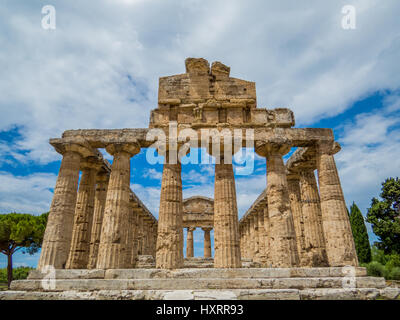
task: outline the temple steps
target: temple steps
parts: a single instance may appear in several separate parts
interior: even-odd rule
[[[64,291],[75,290],[80,291],[107,290],[179,290],[226,289],[300,289],[333,288],[342,288],[350,285],[349,280],[344,277],[328,277],[324,278],[259,278],[251,279],[245,278],[225,279],[215,278],[197,279],[193,278],[185,279],[168,279],[164,278],[156,279],[56,279],[54,287],[45,290],[42,285],[42,280],[33,280],[15,281],[12,283],[11,290],[36,291]],[[385,278],[362,277],[352,279],[354,288],[385,288]]]
[[[51,274],[34,270],[29,275],[28,280],[18,280],[12,282],[10,291],[0,292],[0,299],[176,299],[289,299],[293,300],[304,299],[358,299],[397,298],[400,293],[400,288],[387,288],[384,278],[368,277],[365,268],[351,268],[351,272],[345,267],[330,267],[328,268],[253,268],[219,269],[200,268],[167,270],[159,269],[144,269],[74,270],[56,270]]]
[[[332,289],[306,289],[302,290],[294,289],[261,289],[219,290],[113,290],[81,291],[48,292],[10,291],[0,291],[0,300],[118,300],[222,300],[362,300],[385,299],[397,299],[400,295],[400,290],[395,288],[387,288],[383,289],[371,288],[355,288],[351,289],[343,288],[336,288]]]

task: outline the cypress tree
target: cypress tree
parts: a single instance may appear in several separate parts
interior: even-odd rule
[[[350,221],[353,235],[355,243],[356,250],[358,257],[360,263],[369,263],[371,260],[371,249],[370,245],[366,226],[361,212],[354,202],[350,208]]]

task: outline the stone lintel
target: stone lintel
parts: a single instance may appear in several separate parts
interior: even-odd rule
[[[114,143],[138,143],[141,148],[146,148],[157,142],[154,140],[146,141],[146,136],[150,129],[94,129],[70,130],[64,132],[61,139],[51,139],[51,144],[56,143],[61,144],[65,142],[78,142],[83,137],[92,148],[104,148],[108,145]],[[255,128],[253,141],[263,143],[285,143],[289,144],[293,147],[304,147],[313,146],[317,143],[333,143],[334,139],[332,129],[316,128]],[[241,126],[237,128],[242,130],[242,147],[246,146],[246,139],[252,139],[246,136],[246,129]],[[197,133],[197,139],[200,146],[202,138],[200,134],[200,129],[194,129]],[[220,126],[219,129],[237,129],[232,126]],[[187,126],[178,126],[178,135],[180,130],[189,128]],[[168,126],[165,129],[166,136],[168,133]],[[215,129],[215,127],[208,127],[208,129]],[[285,137],[284,142],[281,138]]]

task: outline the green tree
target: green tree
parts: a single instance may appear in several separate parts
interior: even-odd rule
[[[358,258],[360,263],[369,263],[371,260],[371,249],[369,241],[368,235],[363,216],[357,205],[353,202],[352,206],[350,208],[350,220],[353,236],[355,243],[356,250]]]
[[[383,182],[380,196],[383,200],[379,200],[374,197],[371,202],[371,206],[368,210],[367,217],[367,222],[372,223],[373,232],[379,237],[379,241],[374,244],[379,248],[383,250],[387,254],[396,253],[400,254],[400,182],[399,178],[388,178]]]
[[[13,280],[12,257],[14,253],[20,250],[24,253],[33,254],[37,252],[40,248],[42,243],[47,220],[48,212],[39,216],[35,216],[30,214],[25,214],[11,213],[9,214],[0,214],[0,252],[6,255],[8,260],[7,269],[7,278],[8,286],[9,288],[12,280]]]

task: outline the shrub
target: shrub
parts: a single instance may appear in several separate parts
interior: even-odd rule
[[[21,280],[26,279],[30,271],[35,268],[27,267],[18,267],[13,269],[13,279],[16,280]],[[0,270],[0,283],[7,283],[7,268],[3,268],[1,269]]]
[[[368,264],[367,265],[367,272],[369,276],[383,277],[384,276],[386,272],[384,265],[376,261],[373,261]]]
[[[389,274],[389,279],[394,280],[400,280],[400,267],[395,267],[393,268],[392,268]]]
[[[393,268],[400,267],[400,255],[396,254],[391,254],[389,257],[389,259],[385,266],[386,266],[387,269],[392,270]]]

